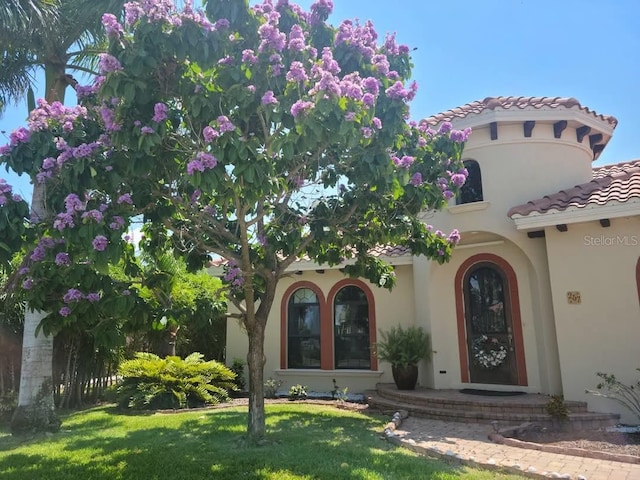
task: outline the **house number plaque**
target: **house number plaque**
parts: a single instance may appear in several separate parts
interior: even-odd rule
[[[567,298],[568,304],[575,305],[576,305],[581,303],[581,295],[579,291],[570,291],[568,292],[567,293]]]

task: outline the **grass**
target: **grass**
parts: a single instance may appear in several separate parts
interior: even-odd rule
[[[2,480],[66,480],[70,479],[97,480],[157,480],[170,478],[175,480],[230,479],[415,479],[460,480],[518,479],[523,477],[502,475],[492,472],[475,470],[418,456],[410,451],[396,447],[381,439],[380,434],[386,419],[337,409],[331,406],[288,403],[267,406],[268,445],[259,447],[249,446],[244,441],[246,408],[234,408],[171,414],[152,414],[128,415],[108,406],[70,414],[64,420],[62,431],[58,434],[25,438],[14,438],[5,430],[0,430],[0,469]]]

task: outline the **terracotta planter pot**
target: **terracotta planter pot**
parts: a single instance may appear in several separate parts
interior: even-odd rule
[[[410,365],[405,367],[401,366],[392,366],[392,374],[396,385],[399,390],[414,390],[417,382],[418,374],[418,365]]]

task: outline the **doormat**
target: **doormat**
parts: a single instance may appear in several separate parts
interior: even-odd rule
[[[512,396],[525,395],[527,392],[517,391],[498,391],[492,390],[472,389],[466,388],[468,389],[461,389],[460,392],[466,394],[484,396]]]

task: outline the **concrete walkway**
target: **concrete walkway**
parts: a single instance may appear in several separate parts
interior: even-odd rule
[[[526,449],[492,443],[487,436],[494,431],[491,425],[482,424],[447,422],[411,417],[403,419],[396,415],[385,433],[388,439],[423,454],[459,460],[463,463],[488,468],[498,469],[502,471],[522,474],[528,477],[539,478],[559,478],[575,480],[640,480],[640,465],[620,462],[593,459]]]

